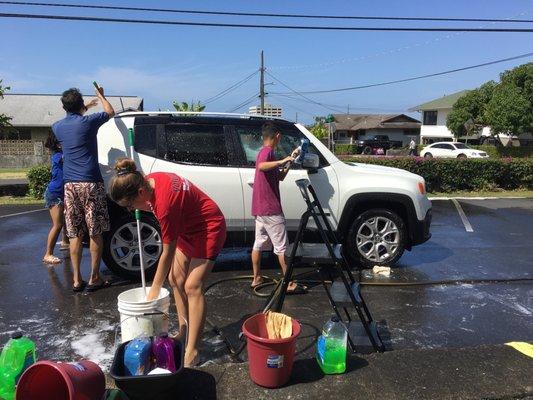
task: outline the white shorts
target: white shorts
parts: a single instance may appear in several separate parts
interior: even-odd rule
[[[285,219],[283,214],[278,215],[264,216],[256,216],[255,239],[253,250],[260,251],[272,250],[273,246],[274,253],[277,255],[285,254],[288,244],[288,238],[285,223]]]

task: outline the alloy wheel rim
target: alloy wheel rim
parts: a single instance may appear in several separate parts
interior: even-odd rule
[[[368,260],[374,262],[383,262],[395,256],[398,251],[400,243],[400,233],[396,224],[391,219],[380,216],[376,216],[368,219],[362,223],[357,232],[356,237],[356,243],[359,253]]]
[[[127,271],[136,272],[140,271],[140,261],[138,245],[137,226],[137,221],[127,223],[118,228],[111,239],[110,248],[111,255],[114,261],[120,266]],[[159,232],[152,226],[141,221],[141,231],[143,256],[145,270],[154,265],[158,260],[162,250],[162,242]]]

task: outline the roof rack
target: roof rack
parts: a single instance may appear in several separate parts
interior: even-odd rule
[[[268,119],[285,120],[282,118],[262,115],[252,114],[227,113],[217,112],[205,112],[183,111],[124,111],[116,114],[116,118],[117,117],[148,115],[193,115],[211,117],[209,116],[218,117],[230,117],[248,119],[256,118],[263,119]]]

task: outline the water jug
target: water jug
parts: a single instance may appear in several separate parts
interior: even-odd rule
[[[324,325],[322,335],[318,337],[316,357],[318,363],[324,374],[337,374],[344,373],[346,369],[347,339],[347,329],[337,316],[334,316]]]
[[[176,372],[176,368],[174,356],[174,352],[175,344],[173,340],[169,337],[167,333],[162,333],[154,339],[152,350],[155,360],[155,366],[158,368],[162,368],[168,370],[173,373]]]
[[[14,398],[15,394],[15,388],[18,381],[23,372],[36,361],[36,351],[35,344],[29,338],[25,337],[20,332],[16,332],[7,343],[0,354],[0,398],[10,400]]]
[[[124,356],[124,371],[126,376],[131,376],[144,375],[148,373],[150,369],[151,342],[149,338],[145,337],[137,337],[129,342],[125,347]]]

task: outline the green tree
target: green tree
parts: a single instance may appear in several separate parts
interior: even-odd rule
[[[320,117],[315,117],[315,122],[313,125],[309,127],[309,131],[316,137],[320,139],[325,138],[327,137],[329,132],[328,128],[325,124],[325,117],[322,117],[318,116]]]
[[[0,133],[6,133],[12,130],[12,126],[10,122],[12,118],[4,114],[0,114]],[[3,99],[3,95],[12,88],[6,87],[2,86],[2,81],[0,78],[0,99]]]
[[[201,104],[199,100],[196,104],[193,100],[191,103],[183,102],[179,102],[173,101],[173,105],[176,110],[176,111],[187,112],[201,112],[205,110],[206,106]]]
[[[451,112],[448,114],[446,124],[449,130],[456,136],[462,136],[467,134],[465,127],[465,123],[471,118],[474,122],[475,125],[480,126],[486,125],[485,114],[487,105],[490,100],[497,85],[495,81],[489,81],[478,88],[467,92],[467,93],[459,98],[454,105]]]
[[[518,135],[529,132],[533,132],[533,63],[528,63],[505,72],[500,75],[500,83],[496,88],[486,108],[486,120],[493,134],[504,133],[512,133]]]
[[[465,123],[471,117],[476,126],[489,126],[493,135],[502,133],[507,134],[511,133],[519,135],[528,132],[533,132],[533,63],[527,63],[500,74],[500,83],[489,81],[478,88],[468,92],[457,100],[447,118],[446,126],[457,136],[465,135]]]

